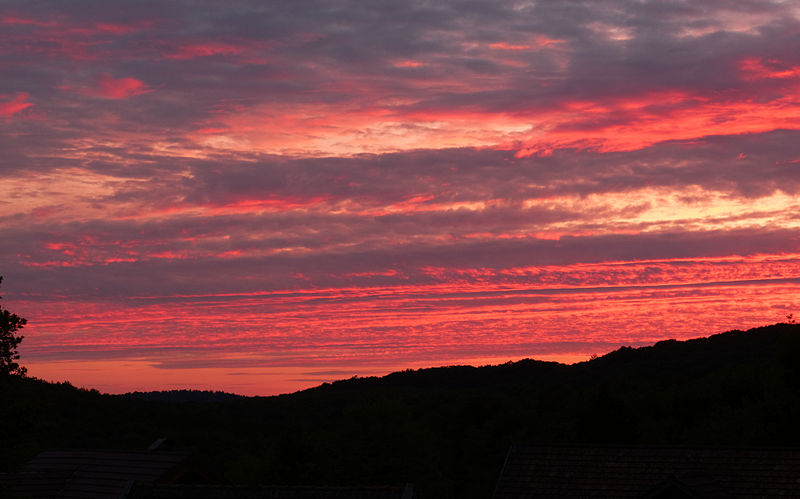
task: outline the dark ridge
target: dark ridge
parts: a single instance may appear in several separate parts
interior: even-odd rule
[[[193,390],[181,389],[183,390],[154,391],[144,392],[138,391],[130,392],[120,395],[118,397],[133,399],[162,402],[178,403],[181,402],[206,403],[213,402],[225,402],[244,398],[244,396],[223,391]]]
[[[291,394],[272,397],[241,397],[224,394],[221,401],[209,401],[209,392],[177,391],[155,394],[112,396],[29,378],[0,377],[0,425],[4,430],[0,452],[0,471],[12,471],[46,448],[144,449],[157,438],[168,438],[173,449],[187,452],[234,484],[334,486],[413,483],[417,498],[490,498],[511,443],[600,445],[800,446],[800,324],[778,324],[744,331],[734,331],[687,341],[667,340],[642,348],[624,347],[596,359],[573,365],[527,360],[486,367],[457,366],[401,371],[382,377],[351,378]]]

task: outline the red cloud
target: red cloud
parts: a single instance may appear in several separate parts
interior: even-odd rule
[[[605,152],[616,151],[631,151],[669,140],[686,140],[702,136],[759,133],[780,129],[796,129],[800,112],[800,100],[793,91],[767,102],[760,102],[753,99],[736,100],[721,93],[713,98],[676,91],[666,91],[615,99],[564,102],[562,109],[539,115],[551,121],[551,130],[528,141],[523,140],[517,158],[532,156],[549,156],[556,150],[570,147],[594,149]],[[764,78],[789,78],[789,71],[768,73]],[[502,147],[515,147],[507,144]]]
[[[754,79],[783,79],[800,77],[800,66],[790,66],[773,59],[765,61],[759,58],[746,58],[740,61],[739,68],[744,74],[745,79],[753,80]]]
[[[141,81],[128,77],[116,79],[106,72],[99,77],[98,86],[87,93],[92,95],[110,99],[124,99],[143,94],[152,91],[148,86]]]
[[[216,55],[238,55],[244,51],[243,47],[221,42],[205,42],[203,43],[189,44],[179,47],[176,52],[165,56],[170,59],[189,59],[201,57],[206,57]]]
[[[0,19],[0,23],[9,25],[32,26],[39,28],[51,28],[57,30],[62,33],[82,35],[94,35],[103,33],[118,34],[125,34],[137,31],[151,24],[150,22],[141,22],[135,25],[128,25],[112,23],[97,23],[92,25],[82,26],[71,26],[61,22],[52,20],[45,20],[22,16],[5,16]]]
[[[33,106],[33,103],[27,102],[29,94],[25,92],[21,92],[14,95],[14,96],[11,100],[3,101],[9,96],[0,96],[0,116],[7,117],[11,116]]]
[[[396,67],[407,68],[415,68],[423,66],[424,64],[420,62],[412,60],[403,60],[394,63],[395,68]]]

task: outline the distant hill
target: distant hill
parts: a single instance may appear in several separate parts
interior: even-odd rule
[[[145,448],[158,437],[169,438],[174,447],[186,449],[234,483],[296,484],[400,484],[413,481],[419,498],[489,498],[511,442],[737,445],[800,445],[800,324],[778,324],[746,331],[734,331],[689,341],[663,341],[649,347],[620,349],[593,360],[573,365],[528,360],[484,367],[457,366],[403,371],[386,376],[342,380],[292,394],[270,397],[242,397],[186,391],[113,396],[33,379],[0,379],[0,426],[3,430],[0,471],[13,469],[45,447]]]
[[[164,402],[196,402],[200,403],[207,402],[224,402],[244,398],[244,396],[220,391],[184,390],[153,391],[147,392],[134,391],[120,395],[120,397],[134,399]]]

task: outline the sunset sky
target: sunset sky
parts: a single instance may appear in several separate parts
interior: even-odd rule
[[[619,348],[775,323],[800,310],[800,3],[792,1],[375,1],[337,0],[215,1],[1,0],[0,15],[0,269],[4,307],[30,320],[19,352],[30,375],[110,392],[184,388],[266,395],[292,391],[332,380],[427,366],[500,363],[525,357],[572,362]]]

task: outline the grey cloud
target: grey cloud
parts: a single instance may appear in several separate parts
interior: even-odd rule
[[[800,132],[784,130],[759,134],[707,137],[700,141],[694,140],[666,142],[635,151],[603,153],[573,150],[558,151],[550,157],[515,159],[512,152],[463,149],[459,150],[420,151],[380,155],[364,155],[355,158],[289,159],[276,158],[250,162],[198,163],[190,167],[194,177],[186,182],[188,202],[223,204],[243,199],[297,198],[302,200],[322,196],[338,199],[351,199],[371,205],[400,202],[420,194],[432,194],[434,198],[431,202],[483,201],[493,199],[520,200],[562,194],[585,194],[627,191],[647,187],[677,188],[695,186],[736,196],[759,197],[780,190],[792,194],[800,188],[796,159],[800,157]]]
[[[744,57],[755,55],[797,63],[797,26],[779,2],[703,4],[703,9],[681,3],[646,4],[624,1],[590,2],[539,2],[520,8],[516,2],[404,2],[352,2],[332,1],[298,2],[242,2],[224,7],[213,2],[115,2],[112,9],[106,2],[4,2],[5,13],[65,24],[87,32],[66,33],[63,39],[46,40],[41,52],[25,53],[32,45],[16,43],[20,37],[32,41],[43,28],[29,25],[13,26],[0,40],[9,49],[0,59],[19,67],[0,83],[0,93],[30,92],[37,109],[47,114],[50,125],[39,125],[45,135],[79,129],[103,136],[107,129],[102,117],[112,114],[119,118],[114,130],[163,134],[199,126],[234,102],[245,107],[259,103],[293,103],[351,101],[379,106],[384,98],[409,100],[408,109],[481,110],[500,113],[559,109],[564,99],[600,99],[628,96],[659,89],[677,89],[702,94],[748,90],[753,83],[740,79],[736,63]],[[104,73],[140,79],[156,91],[129,100],[100,102],[74,91]],[[524,64],[520,67],[500,66],[488,44],[495,42],[526,43],[540,35],[562,40],[557,49],[510,55]],[[184,45],[209,41],[233,44],[255,52],[253,62],[243,55],[227,54],[180,60],[163,58]],[[720,31],[719,14],[748,15],[755,11],[772,14],[772,21],[753,34]],[[434,63],[423,71],[403,72],[405,78],[386,77],[387,60],[408,58]],[[68,50],[75,44],[84,43],[88,58],[76,66],[48,56],[46,50]],[[319,82],[331,79],[362,82],[358,90],[319,90]],[[610,40],[593,27],[598,23],[630,31],[630,40]],[[111,23],[134,27],[129,33],[91,33],[92,26]],[[680,27],[710,27],[718,30],[700,37],[679,37]],[[760,82],[781,93],[782,81]],[[456,79],[468,83],[460,87],[436,84]],[[540,86],[534,82],[555,77],[556,85]],[[420,85],[429,83],[425,98],[419,99]],[[363,94],[362,87],[376,89],[374,98]],[[493,74],[490,86],[480,79],[488,73]],[[567,66],[562,69],[555,59],[567,58]],[[45,141],[39,148],[56,149]],[[281,73],[290,78],[270,77]]]
[[[633,261],[641,259],[699,258],[732,255],[776,254],[797,252],[798,234],[790,230],[743,229],[734,231],[686,232],[564,237],[557,241],[544,240],[459,242],[455,244],[412,244],[301,254],[279,254],[262,257],[244,256],[232,259],[194,258],[183,260],[145,260],[137,262],[73,267],[28,268],[12,263],[2,270],[8,281],[15,282],[14,296],[37,297],[46,289],[46,296],[57,295],[114,299],[136,296],[160,296],[180,294],[214,294],[292,290],[358,285],[434,284],[453,277],[449,273],[463,269],[505,269],[517,267],[564,265],[610,261]],[[427,267],[443,268],[445,275],[439,279],[421,270]],[[397,275],[368,275],[372,272],[380,274],[388,269],[397,270]],[[522,276],[520,282],[535,282],[536,276]],[[503,277],[491,278],[499,282]]]

